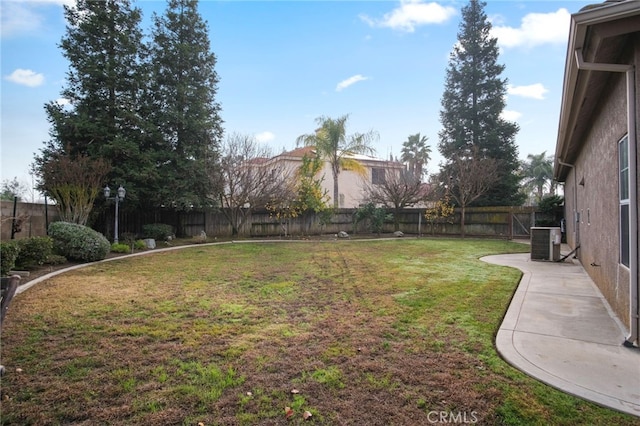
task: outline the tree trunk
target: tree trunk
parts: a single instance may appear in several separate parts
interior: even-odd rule
[[[338,178],[338,174],[334,169],[333,174],[333,194],[334,208],[339,208],[339,195]]]
[[[461,205],[461,236],[464,240],[465,236],[465,221],[466,207],[465,205]]]

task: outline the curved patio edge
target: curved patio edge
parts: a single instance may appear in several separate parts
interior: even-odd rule
[[[615,410],[640,417],[640,349],[623,347],[624,331],[595,285],[579,263],[560,263],[531,261],[527,253],[489,256],[482,258],[485,262],[519,269],[523,274],[496,336],[496,349],[504,360],[526,374],[546,384],[572,395]]]

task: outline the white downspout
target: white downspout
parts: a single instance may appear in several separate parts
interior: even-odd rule
[[[635,70],[634,65],[593,63],[584,62],[581,49],[576,49],[575,54],[578,69],[609,72],[622,72],[626,73],[627,97],[627,115],[628,139],[630,202],[629,226],[630,238],[630,299],[629,303],[630,327],[630,333],[624,342],[624,346],[633,346],[639,339],[640,317],[640,308],[638,300],[639,295],[638,266],[638,196],[637,189],[638,185],[636,123],[636,101],[635,78]]]
[[[577,182],[576,169],[574,165],[568,163],[564,163],[562,159],[558,158],[557,160],[559,164],[571,168],[573,172],[574,178],[574,188],[573,192],[574,198],[574,203],[573,216],[574,224],[573,228],[574,236],[574,245],[575,243],[574,251],[576,251],[576,258],[579,258],[577,249],[578,250],[580,247],[579,217],[578,210],[578,201],[577,190],[578,192]]]

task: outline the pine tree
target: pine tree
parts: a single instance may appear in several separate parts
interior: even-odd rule
[[[66,33],[60,44],[61,51],[70,64],[66,84],[60,95],[69,103],[48,102],[45,107],[51,127],[50,132],[51,138],[35,159],[33,167],[40,179],[39,188],[46,191],[49,183],[43,180],[43,171],[49,162],[60,156],[76,157],[87,156],[95,160],[104,159],[111,165],[111,171],[107,179],[114,184],[128,186],[127,206],[131,206],[138,200],[137,189],[142,186],[152,166],[151,160],[140,151],[140,143],[143,133],[144,121],[140,115],[139,101],[144,79],[142,64],[142,33],[139,27],[141,16],[140,10],[131,6],[128,0],[79,0],[74,7],[65,6],[64,12],[67,22]]]
[[[158,187],[158,197],[178,209],[210,204],[215,192],[211,176],[215,176],[214,169],[219,159],[219,147],[223,131],[219,115],[220,107],[215,98],[217,90],[218,77],[215,70],[216,56],[211,52],[207,24],[198,13],[198,0],[170,0],[163,16],[154,16],[153,41],[150,46],[150,65],[151,81],[149,93],[151,115],[158,138],[154,139],[156,155],[156,162],[159,166],[158,172],[162,177],[163,185]]]
[[[471,0],[468,5],[462,8],[462,20],[458,34],[458,42],[451,53],[447,70],[440,117],[443,128],[439,134],[439,143],[438,147],[446,162],[441,173],[446,180],[455,184],[454,168],[449,167],[458,158],[467,158],[471,155],[478,155],[498,161],[500,176],[484,194],[473,203],[477,205],[520,205],[523,199],[519,191],[517,148],[515,144],[515,137],[519,129],[517,124],[507,121],[501,117],[505,104],[507,80],[500,77],[505,67],[498,63],[498,52],[497,39],[490,36],[491,25],[484,11],[486,3],[475,0]]]

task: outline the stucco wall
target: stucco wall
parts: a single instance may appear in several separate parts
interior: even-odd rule
[[[580,243],[579,258],[582,264],[609,303],[620,320],[629,328],[629,269],[620,264],[619,235],[619,204],[618,143],[627,133],[626,82],[624,73],[611,73],[609,85],[604,91],[600,106],[592,118],[592,126],[585,136],[583,148],[566,180],[565,189],[567,221],[567,242],[574,248]],[[579,223],[575,224],[573,214],[575,208],[579,215]]]
[[[15,215],[19,231],[13,235],[14,239],[19,239],[38,236],[45,236],[47,231],[47,223],[59,220],[57,208],[55,205],[50,205],[26,203],[20,202],[16,204],[16,210]],[[12,224],[14,204],[12,201],[3,201],[0,201],[1,214],[0,229],[0,240],[5,241],[11,239]]]

